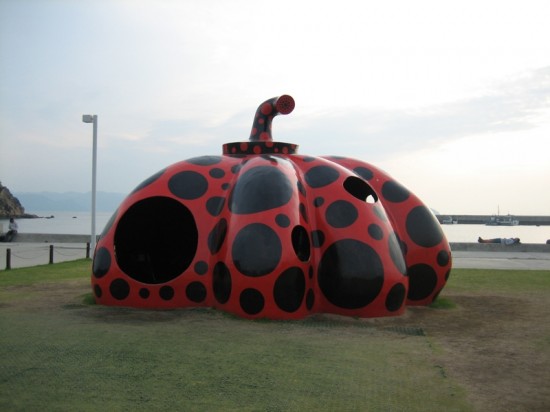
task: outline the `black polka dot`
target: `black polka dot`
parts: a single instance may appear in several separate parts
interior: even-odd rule
[[[240,214],[248,214],[261,212],[279,207],[288,203],[292,196],[293,192],[293,186],[283,172],[276,167],[268,166],[259,166],[248,170],[239,177],[230,195],[229,204],[229,208],[233,213]]]
[[[246,226],[237,233],[232,248],[232,256],[233,262],[239,271],[245,275],[254,277],[265,275],[273,271],[280,261],[282,253],[282,244],[277,234],[269,226],[259,223],[256,223]]]
[[[151,184],[157,180],[165,173],[166,169],[162,169],[139,184],[131,193],[135,193],[142,189]]]
[[[191,282],[186,289],[186,295],[189,300],[196,303],[202,303],[206,298],[206,289],[204,285],[200,282]]]
[[[307,230],[302,226],[295,226],[292,231],[291,237],[292,243],[293,248],[296,255],[301,261],[306,262],[309,260],[310,254],[310,245],[309,236]]]
[[[100,278],[104,276],[108,273],[111,265],[111,255],[109,251],[104,247],[100,247],[96,252],[94,257],[92,273],[96,278]]]
[[[429,209],[423,206],[417,206],[410,211],[406,219],[406,229],[409,236],[413,242],[422,247],[432,247],[438,245],[442,240],[444,236],[441,227],[436,219]]]
[[[260,313],[264,307],[264,298],[260,292],[255,289],[250,288],[242,291],[240,295],[240,305],[244,312],[248,314],[253,315]]]
[[[307,210],[304,204],[302,203],[300,203],[299,208],[300,214],[304,222],[305,220],[306,224],[309,220],[307,213]]]
[[[150,294],[150,293],[149,289],[145,288],[141,288],[139,291],[139,296],[144,299],[145,299],[149,298]]]
[[[226,303],[231,295],[232,285],[231,275],[229,270],[226,265],[222,262],[218,262],[214,267],[212,276],[213,288],[214,295],[217,301],[222,304]]]
[[[374,176],[373,172],[369,169],[364,167],[357,167],[353,169],[354,172],[361,177],[366,180],[371,180]]]
[[[285,228],[289,226],[290,224],[290,220],[287,215],[282,214],[278,214],[275,219],[276,222],[278,226]]]
[[[221,219],[215,226],[208,236],[208,246],[211,253],[214,254],[218,252],[223,244],[226,236],[227,230],[227,223],[226,219]]]
[[[306,196],[306,190],[304,186],[301,181],[297,181],[297,186],[300,193],[304,196]]]
[[[191,200],[199,198],[206,193],[208,186],[208,182],[206,178],[199,173],[192,171],[184,171],[178,173],[171,177],[168,183],[169,190],[176,196],[182,199]]]
[[[334,182],[338,179],[339,175],[338,171],[331,167],[321,165],[323,166],[315,166],[310,169],[305,173],[304,177],[306,182],[310,187],[317,188],[323,187],[328,185]]]
[[[385,199],[391,202],[398,203],[402,202],[408,199],[410,195],[410,193],[405,187],[398,183],[394,181],[388,181],[383,184],[382,189],[382,194]]]
[[[230,184],[229,183],[225,183],[221,185],[221,188],[224,190],[226,190],[230,188]]]
[[[326,212],[325,216],[327,223],[331,226],[335,228],[342,228],[347,227],[351,225],[355,222],[358,217],[358,212],[354,205],[344,200],[337,200],[328,206]]]
[[[100,286],[98,285],[94,285],[94,293],[97,298],[101,298],[102,294],[102,290]]]
[[[331,303],[341,308],[354,309],[363,307],[369,304],[380,294],[384,281],[384,271],[381,259],[375,250],[365,243],[351,239],[345,239],[336,242],[329,246],[323,255],[319,264],[318,273],[318,282],[323,293]]]
[[[445,266],[449,263],[450,259],[449,253],[445,250],[441,250],[437,255],[437,262],[439,266]]]
[[[196,165],[209,166],[221,162],[222,157],[218,156],[199,156],[201,157],[190,158],[192,159],[187,159],[186,162]]]
[[[320,230],[316,230],[311,232],[312,243],[313,247],[318,248],[322,247],[324,243],[325,239],[325,237],[324,233]]]
[[[312,289],[309,289],[307,293],[306,300],[306,306],[308,310],[311,310],[313,307],[315,301],[315,297],[314,293]]]
[[[209,171],[209,175],[213,178],[219,179],[224,177],[225,175],[225,171],[222,169],[218,168],[214,168]]]
[[[301,305],[304,298],[305,288],[305,277],[303,271],[297,267],[291,267],[283,272],[276,280],[273,291],[274,300],[278,307],[284,311],[291,313],[296,311]]]
[[[448,281],[448,279],[450,275],[451,270],[448,270],[445,274],[445,281]]]
[[[221,212],[225,203],[225,199],[222,197],[212,197],[207,200],[206,205],[207,210],[210,215],[214,216],[218,216]]]
[[[293,187],[287,177],[277,167],[267,166],[259,166],[248,170],[240,176],[231,193],[229,199],[229,208],[233,213],[242,214],[257,213],[276,208],[287,204],[292,196],[293,191]]]
[[[204,275],[208,270],[208,265],[206,262],[202,261],[198,261],[195,265],[194,268],[195,272],[200,275]]]
[[[375,224],[370,224],[368,227],[368,232],[371,237],[376,240],[380,240],[383,239],[384,234],[382,229],[379,225]]]
[[[399,239],[395,233],[391,233],[388,239],[388,245],[391,259],[394,264],[401,274],[406,275],[407,271],[406,264],[403,251],[401,247],[401,243]]]
[[[314,205],[315,207],[319,207],[323,205],[324,203],[324,198],[322,197],[318,197],[314,199]]]
[[[162,299],[167,301],[171,300],[174,296],[174,290],[172,287],[168,286],[162,286],[159,291],[159,295]]]
[[[316,160],[316,158],[314,157],[306,156],[301,159],[305,162],[312,162]]]
[[[242,164],[238,164],[236,165],[235,165],[231,167],[231,171],[233,174],[237,174],[241,169],[243,166]]]
[[[408,269],[409,283],[408,299],[413,300],[421,300],[426,298],[434,291],[437,284],[437,275],[433,268],[426,264],[417,264],[412,266]]]
[[[391,312],[396,311],[401,308],[405,300],[406,290],[404,284],[398,283],[392,287],[388,294],[386,298],[385,305],[387,310]]]
[[[110,293],[115,299],[119,300],[123,300],[128,297],[130,291],[130,287],[128,283],[123,279],[117,278],[112,281],[109,288]]]

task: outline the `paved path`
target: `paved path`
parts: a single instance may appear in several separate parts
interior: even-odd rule
[[[505,269],[528,270],[550,270],[550,253],[520,252],[491,252],[469,251],[452,251],[453,261],[453,268],[468,268],[491,269]]]
[[[453,268],[505,269],[532,270],[550,270],[550,253],[522,252],[462,251],[453,251]],[[50,243],[15,243],[0,243],[0,271],[6,269],[6,250],[11,248],[11,268],[16,268],[40,265],[49,263],[50,249]],[[54,243],[53,258],[54,263],[79,259],[86,257],[86,243]]]

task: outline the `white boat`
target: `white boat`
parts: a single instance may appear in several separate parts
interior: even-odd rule
[[[515,219],[512,215],[502,216],[496,215],[498,216],[492,216],[489,221],[486,222],[486,225],[493,226],[515,226],[519,225],[519,220]]]
[[[452,216],[448,216],[450,217],[443,218],[441,222],[443,224],[458,224],[458,220],[453,218]]]

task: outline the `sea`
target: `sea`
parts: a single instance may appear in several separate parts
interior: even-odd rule
[[[519,237],[522,243],[545,243],[550,237],[550,226],[494,226],[463,224],[446,224],[441,226],[449,242],[477,242],[478,237],[487,238],[500,238]],[[85,235],[91,233],[91,212],[32,212],[42,218],[30,219],[17,219],[20,233],[72,234],[80,234]],[[112,215],[112,212],[96,212],[96,233],[100,234]],[[0,220],[4,231],[8,230],[8,220]]]

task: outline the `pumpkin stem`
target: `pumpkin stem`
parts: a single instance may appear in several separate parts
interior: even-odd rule
[[[288,114],[292,112],[295,106],[294,99],[288,95],[282,95],[282,96],[271,98],[262,103],[257,109],[252,128],[249,140],[252,141],[272,141],[271,126],[273,118],[279,114]]]

